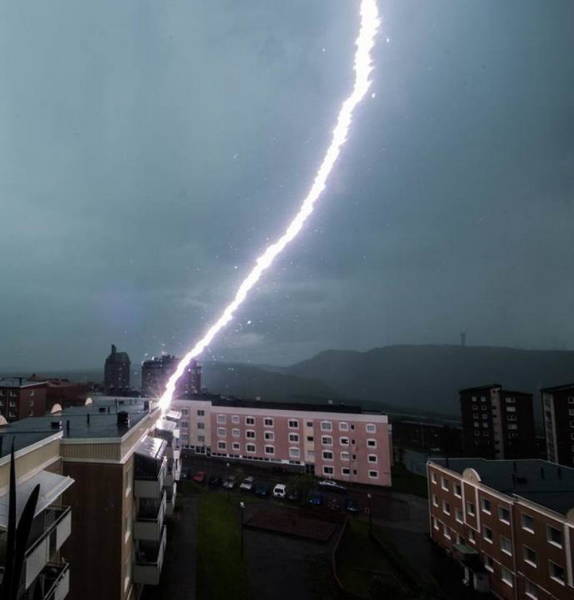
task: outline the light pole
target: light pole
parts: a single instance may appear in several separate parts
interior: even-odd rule
[[[369,536],[372,536],[372,494],[369,492],[367,496],[369,503]]]
[[[240,553],[242,559],[244,555],[244,515],[245,505],[244,501],[239,503],[240,511]]]

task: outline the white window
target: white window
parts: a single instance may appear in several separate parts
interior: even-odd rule
[[[463,515],[461,510],[457,508],[456,510],[455,508],[455,517],[457,522],[462,523],[463,521]]]
[[[273,418],[266,417],[264,420],[264,426],[267,427],[273,427],[274,423],[274,422]]]
[[[349,444],[349,438],[347,437],[343,437],[339,438],[340,445],[344,446],[348,446]]]
[[[298,443],[299,441],[299,434],[295,433],[289,433],[289,442],[294,443]]]
[[[514,406],[506,406],[506,412],[516,412],[516,407]]]
[[[202,430],[205,429],[205,424],[201,422],[198,422],[197,424],[197,428],[198,430]]]
[[[240,419],[239,415],[232,415],[231,418],[231,422],[234,424],[238,424],[240,423]]]
[[[236,438],[240,437],[240,430],[236,428],[235,428],[233,429],[232,430],[232,436]]]
[[[369,470],[368,473],[368,477],[373,479],[377,479],[379,476],[378,471],[374,470]]]
[[[332,431],[332,422],[328,421],[321,421],[321,426],[320,424],[321,431]]]
[[[366,432],[369,433],[375,433],[376,431],[376,425],[372,424],[367,424],[366,427]]]
[[[240,444],[237,442],[233,442],[232,445],[232,449],[236,451],[239,451],[240,449]]]
[[[539,600],[538,589],[536,586],[529,581],[528,580],[524,580],[524,587],[525,595],[529,598],[533,600]]]
[[[255,418],[253,417],[246,417],[245,420],[245,425],[251,426],[255,425]]]
[[[334,473],[334,468],[331,466],[323,466],[323,474],[328,475],[330,475]]]
[[[274,432],[270,431],[265,431],[264,434],[264,439],[267,441],[274,441]]]
[[[344,451],[340,453],[340,460],[343,461],[348,461],[350,460],[350,456],[349,452]]]
[[[565,583],[565,569],[561,566],[557,564],[550,560],[549,563],[549,569],[551,578],[556,581],[564,585]]]
[[[512,545],[511,541],[508,537],[504,536],[500,536],[500,547],[503,552],[511,556],[512,554]]]
[[[442,477],[441,484],[442,489],[446,491],[449,491],[450,487],[449,480],[444,477]]]
[[[321,440],[323,445],[327,446],[331,446],[332,444],[332,437],[330,436],[322,436]]]
[[[222,441],[218,441],[217,445],[219,450],[225,450],[226,448],[226,442]]]
[[[438,507],[438,500],[436,494],[433,494],[432,496],[432,500],[433,506]]]
[[[481,501],[482,511],[487,514],[491,514],[492,505],[490,500],[483,498]]]
[[[339,431],[349,431],[349,424],[346,422],[339,422]]]
[[[475,533],[473,530],[469,530],[468,532],[468,536],[469,540],[472,544],[476,544]]]
[[[203,416],[205,415],[205,411],[203,410],[197,410],[197,416]]]
[[[333,460],[333,452],[331,451],[323,451],[322,454],[323,459],[326,460]]]
[[[431,471],[431,482],[435,484],[436,484],[437,480],[436,473],[433,471]]]
[[[347,467],[342,467],[341,469],[341,473],[343,476],[347,476],[350,475],[350,469]]]
[[[492,558],[487,555],[483,555],[484,559],[484,568],[490,572],[494,572],[494,562]]]
[[[256,449],[256,446],[253,444],[246,444],[246,452],[251,453],[255,453]]]
[[[513,575],[511,571],[504,567],[501,567],[501,577],[502,581],[510,587],[514,587],[514,579]]]
[[[182,416],[188,416],[189,412],[189,410],[187,409],[181,409]]]
[[[450,515],[451,512],[450,505],[448,502],[444,501],[443,502],[443,512],[448,515]]]
[[[434,529],[438,531],[439,529],[439,522],[433,516],[432,520],[433,526]]]
[[[253,430],[246,430],[245,434],[246,438],[251,439],[255,439],[256,435],[255,431]]]
[[[444,537],[449,540],[451,539],[451,536],[449,528],[448,529],[447,525],[443,525],[443,529]]]
[[[223,425],[226,424],[226,415],[219,414],[218,416],[217,414],[217,424]]]
[[[523,529],[531,533],[534,533],[534,520],[532,516],[526,514],[522,514],[521,516],[522,526]]]
[[[274,453],[274,446],[265,446],[265,454],[268,454],[273,455]]]
[[[461,498],[462,496],[462,489],[460,484],[459,483],[455,483],[454,486],[454,493],[456,497]]]
[[[226,436],[226,429],[221,427],[220,427],[218,428],[217,429],[217,435],[220,436]]]
[[[515,423],[508,423],[507,428],[510,432],[510,430],[514,431],[518,429],[518,425]]]
[[[198,443],[204,443],[205,441],[205,437],[200,435],[197,437]]]
[[[498,515],[501,522],[508,524],[510,523],[510,510],[504,507],[499,507],[498,511]]]
[[[371,463],[377,463],[377,455],[373,454],[369,454],[368,457],[368,462]]]
[[[547,541],[552,544],[561,548],[562,548],[562,532],[558,529],[552,526],[547,525]]]
[[[374,439],[368,439],[367,442],[367,447],[372,448],[376,448],[377,446],[376,440]]]
[[[292,458],[296,459],[300,458],[300,449],[295,447],[291,447],[290,449],[289,447],[289,457]]]
[[[523,546],[523,555],[524,561],[532,566],[536,567],[537,565],[537,556],[535,551],[530,548],[526,546]]]
[[[485,540],[491,543],[493,543],[493,534],[492,529],[484,525],[483,530],[483,536]]]
[[[288,423],[288,427],[293,429],[297,429],[299,427],[299,423],[298,420],[289,420]]]

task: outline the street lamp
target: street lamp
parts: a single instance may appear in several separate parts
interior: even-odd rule
[[[242,500],[239,504],[240,510],[240,553],[242,559],[244,555],[244,518],[245,504]]]
[[[372,536],[372,494],[368,492],[367,496],[369,503],[369,536]]]

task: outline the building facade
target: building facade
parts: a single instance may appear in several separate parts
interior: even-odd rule
[[[574,384],[569,384],[541,389],[544,425],[546,438],[546,448],[548,460],[570,466],[574,466]]]
[[[532,395],[527,393],[507,390],[497,384],[465,389],[459,391],[462,419],[464,456],[479,457],[490,459],[532,458],[538,456],[535,441],[535,430]]]
[[[44,382],[29,381],[21,377],[9,377],[7,378],[0,378],[0,415],[10,422],[33,416],[42,416],[46,411],[46,386]]]
[[[222,398],[218,396],[201,395],[198,399],[173,401],[172,406],[182,414],[181,425],[182,445],[199,453],[231,459],[268,462],[295,466],[321,477],[347,482],[384,486],[390,486],[392,456],[391,429],[386,415],[364,412],[356,406],[292,404]]]
[[[106,359],[104,369],[104,389],[106,394],[115,395],[124,395],[130,391],[130,376],[131,362],[126,352],[117,352],[116,346],[112,344],[110,353]]]
[[[144,397],[156,398],[162,395],[169,378],[175,370],[179,362],[178,358],[172,355],[164,354],[164,355],[147,360],[142,363],[141,378],[141,392]],[[201,366],[195,361],[191,361],[177,383],[174,397],[183,398],[189,398],[201,392]]]
[[[574,470],[541,460],[490,460],[470,459],[434,459],[428,462],[429,512],[429,529],[432,540],[449,554],[462,566],[465,581],[477,590],[492,592],[496,597],[508,600],[566,600],[574,597],[573,563],[574,559]]]

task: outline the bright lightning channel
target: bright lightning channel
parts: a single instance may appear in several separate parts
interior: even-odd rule
[[[199,356],[225,326],[232,320],[237,309],[242,305],[251,289],[255,286],[263,274],[273,263],[275,259],[298,234],[307,220],[313,212],[317,201],[324,189],[341,151],[347,139],[355,109],[365,96],[371,85],[370,75],[373,69],[371,53],[380,23],[377,0],[360,0],[360,30],[355,43],[356,47],[354,62],[355,79],[351,94],[345,99],[341,107],[331,141],[311,187],[299,210],[281,237],[275,242],[267,247],[263,254],[257,259],[255,265],[239,287],[233,299],[227,306],[217,321],[210,327],[206,333],[182,359],[166,384],[166,388],[159,401],[161,409],[166,411],[171,403],[177,382],[191,361]]]

